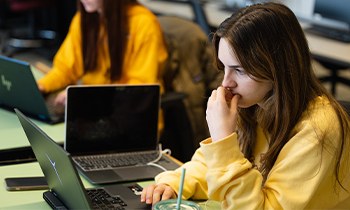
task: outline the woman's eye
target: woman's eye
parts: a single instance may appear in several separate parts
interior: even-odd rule
[[[245,74],[245,72],[243,70],[239,69],[235,69],[236,72],[241,75]]]

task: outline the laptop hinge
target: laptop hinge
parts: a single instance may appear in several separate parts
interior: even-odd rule
[[[68,210],[68,208],[54,195],[51,191],[47,191],[43,193],[43,197],[46,202],[50,205],[52,209],[57,210]]]

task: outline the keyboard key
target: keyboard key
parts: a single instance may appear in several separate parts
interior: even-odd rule
[[[118,196],[111,197],[104,189],[86,189],[87,193],[91,200],[93,208],[96,209],[111,209],[122,210],[125,208],[122,206],[126,206],[125,202]]]

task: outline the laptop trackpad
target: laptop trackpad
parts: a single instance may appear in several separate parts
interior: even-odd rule
[[[122,181],[123,180],[122,177],[121,177],[112,170],[105,170],[101,171],[94,171],[86,172],[87,177],[91,182],[95,184],[100,183],[104,184],[105,183]]]
[[[134,167],[115,169],[114,171],[120,176],[124,179],[128,180],[149,178],[153,178],[160,173],[164,171],[154,166],[141,166],[139,167]]]

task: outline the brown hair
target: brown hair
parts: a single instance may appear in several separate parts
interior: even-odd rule
[[[238,127],[238,133],[241,150],[246,158],[253,162],[253,149],[255,148],[256,128],[258,124],[262,127],[263,131],[270,134],[269,149],[261,158],[261,166],[259,170],[262,174],[265,182],[281,150],[293,135],[292,131],[300,119],[301,115],[305,111],[312,100],[319,96],[324,96],[328,98],[338,117],[341,128],[341,144],[337,152],[337,160],[334,172],[337,181],[341,186],[340,164],[344,157],[344,149],[349,131],[349,117],[332,95],[324,88],[315,75],[312,69],[312,58],[305,35],[297,19],[291,10],[282,4],[269,2],[250,6],[234,14],[223,22],[215,33],[212,42],[214,57],[214,65],[221,71],[224,67],[218,58],[219,41],[222,37],[228,42],[245,72],[254,78],[271,81],[274,87],[265,97],[261,107],[257,105],[247,108],[239,108]],[[325,135],[319,135],[321,143]]]
[[[97,50],[99,43],[100,27],[102,24],[107,31],[109,52],[111,65],[110,74],[111,81],[116,81],[120,79],[121,76],[124,58],[124,53],[126,49],[127,38],[129,30],[128,26],[127,7],[133,4],[137,4],[136,0],[103,0],[103,7],[102,9],[103,17],[99,16],[98,12],[90,13],[86,12],[80,0],[77,0],[78,9],[81,14],[82,47],[83,53],[84,71],[85,73],[95,69],[97,64]]]

